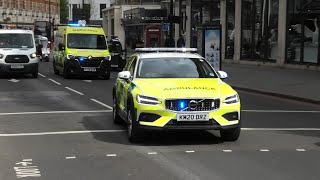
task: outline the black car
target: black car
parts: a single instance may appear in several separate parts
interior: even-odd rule
[[[116,69],[120,69],[121,71],[124,67],[126,63],[125,50],[122,49],[122,45],[120,41],[116,39],[112,39],[108,41],[108,43],[109,51],[111,55],[111,68]]]

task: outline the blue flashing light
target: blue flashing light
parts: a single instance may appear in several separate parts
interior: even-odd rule
[[[79,27],[81,25],[79,24],[68,24],[68,26],[72,26]]]
[[[182,110],[186,108],[186,106],[185,102],[181,101],[179,104],[180,106],[180,110]]]
[[[84,61],[84,59],[85,58],[81,57],[80,56],[79,61],[83,62],[81,61]]]

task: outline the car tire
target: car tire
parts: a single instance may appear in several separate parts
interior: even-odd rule
[[[138,129],[138,123],[139,122],[135,121],[133,110],[133,108],[132,106],[128,108],[127,113],[127,123],[128,133],[128,137],[129,141],[133,143],[138,142],[142,140],[141,138],[142,136],[141,129]]]
[[[59,75],[60,73],[58,69],[56,67],[55,61],[53,61],[53,67],[54,73],[55,75]]]
[[[220,132],[221,138],[225,141],[237,141],[240,135],[241,130],[240,126],[237,127],[229,129],[220,130]]]
[[[32,78],[38,78],[38,72],[33,72],[32,74]]]
[[[68,69],[66,65],[64,65],[63,74],[64,79],[69,79],[70,78],[70,74]]]
[[[105,80],[109,80],[110,78],[110,73],[108,73],[108,74],[103,76],[103,77]]]
[[[118,110],[116,102],[116,97],[114,97],[113,100],[113,123],[115,124],[119,124],[123,121],[122,120],[118,113]]]

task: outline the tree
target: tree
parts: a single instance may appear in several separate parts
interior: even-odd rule
[[[60,0],[60,23],[68,23],[69,8],[68,7],[69,3],[68,0]]]

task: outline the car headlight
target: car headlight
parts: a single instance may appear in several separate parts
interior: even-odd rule
[[[30,57],[34,59],[35,58],[37,57],[36,53],[32,53],[34,54],[30,54]]]
[[[236,95],[229,96],[226,98],[225,99],[223,102],[223,103],[230,104],[238,103],[239,101],[239,97],[236,93]]]
[[[105,60],[110,61],[111,61],[111,56],[109,55],[105,57]]]
[[[157,98],[147,96],[137,95],[136,98],[137,102],[141,104],[154,105],[161,104],[161,100],[160,102]]]
[[[75,58],[75,55],[69,54],[67,54],[67,59],[71,59]]]
[[[0,59],[1,59],[5,56],[3,54],[0,54]]]

